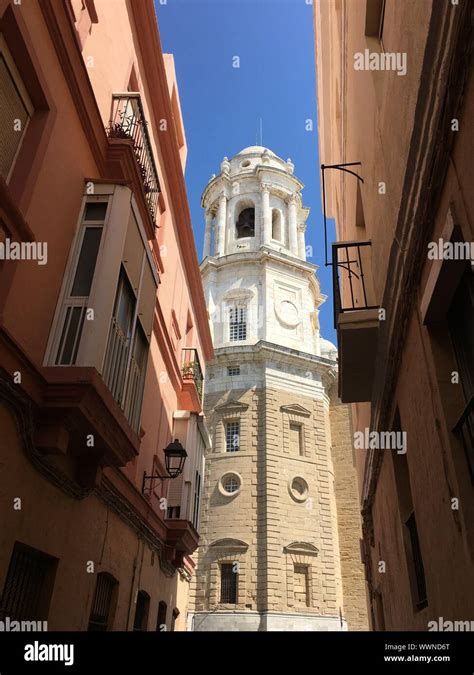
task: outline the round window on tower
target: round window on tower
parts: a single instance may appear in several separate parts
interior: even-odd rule
[[[248,160],[245,160],[240,163],[241,168],[248,168],[250,166],[251,162]]]
[[[309,488],[308,484],[305,479],[300,476],[296,476],[289,480],[288,486],[289,492],[292,499],[298,502],[304,502],[307,500],[309,492]]]
[[[218,486],[219,491],[223,496],[228,497],[233,497],[237,495],[240,491],[242,486],[242,479],[239,473],[233,472],[227,472],[219,479]]]
[[[275,299],[274,307],[276,315],[280,323],[289,328],[293,328],[293,329],[301,323],[300,311],[293,301],[282,299]]]

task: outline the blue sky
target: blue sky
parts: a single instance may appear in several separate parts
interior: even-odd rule
[[[319,266],[318,274],[323,292],[329,297],[320,310],[321,331],[325,338],[335,341],[332,313],[332,290],[331,267],[324,268],[324,237],[321,205],[317,133],[315,67],[312,7],[306,0],[165,0],[155,0],[163,51],[174,54],[177,77],[188,147],[186,183],[199,257],[202,253],[204,217],[200,204],[200,196],[212,173],[219,173],[219,166],[224,156],[232,157],[245,147],[260,144],[259,129],[262,117],[263,144],[284,159],[291,158],[295,165],[295,173],[304,183],[303,204],[311,208],[305,242],[313,247],[313,256],[308,260]],[[240,58],[240,68],[232,67],[235,55]],[[312,120],[313,131],[306,130],[307,120]]]

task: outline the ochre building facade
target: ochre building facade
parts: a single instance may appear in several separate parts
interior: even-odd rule
[[[365,569],[369,593],[371,626],[377,630],[433,630],[441,621],[470,621],[474,615],[474,369],[474,296],[473,275],[474,243],[473,142],[474,86],[472,66],[471,3],[397,0],[324,0],[314,3],[320,154],[324,174],[327,217],[336,219],[336,241],[328,256],[337,268],[334,291],[339,355],[339,392],[343,402],[352,403],[353,439],[363,519]]]

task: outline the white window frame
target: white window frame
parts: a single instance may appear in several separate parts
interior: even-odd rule
[[[60,297],[57,313],[53,322],[52,340],[47,350],[46,364],[57,367],[69,367],[75,364],[56,364],[56,360],[63,330],[68,307],[79,306],[84,306],[86,312],[89,296],[71,296],[72,287],[73,285],[86,228],[101,226],[102,230],[101,240],[96,261],[96,269],[99,262],[104,243],[106,230],[110,214],[112,198],[112,194],[96,194],[83,197],[76,231],[66,267],[66,272]],[[84,221],[88,203],[101,203],[107,202],[106,214],[103,221]]]

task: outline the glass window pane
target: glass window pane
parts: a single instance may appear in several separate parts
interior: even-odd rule
[[[87,202],[86,205],[84,217],[84,221],[99,221],[104,222],[105,218],[108,202]]]
[[[72,289],[71,296],[88,297],[93,279],[102,232],[102,227],[89,227],[85,229],[81,250],[78,261]]]
[[[125,337],[130,338],[131,323],[132,323],[135,300],[134,296],[126,279],[122,276],[118,293],[116,312],[116,317],[117,323]]]
[[[225,424],[226,446],[226,452],[234,452],[239,450],[240,422],[238,421],[232,421]]]
[[[73,365],[75,362],[80,341],[85,313],[85,308],[81,307],[69,307],[66,314],[61,340],[56,361],[56,365]]]
[[[136,333],[134,349],[134,358],[140,370],[142,372],[146,363],[146,358],[148,351],[148,343],[139,324],[137,322],[136,327]]]

